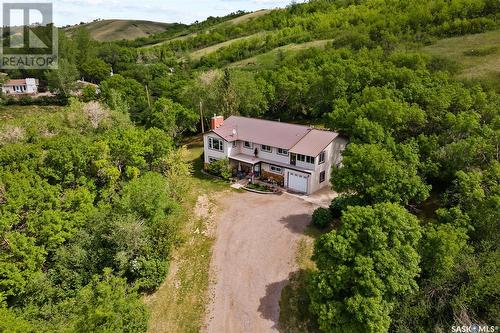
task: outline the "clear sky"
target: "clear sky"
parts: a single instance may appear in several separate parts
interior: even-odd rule
[[[259,9],[270,8],[283,7],[289,4],[292,0],[170,0],[59,0],[53,0],[54,14],[54,20],[57,26],[61,26],[65,25],[91,21],[95,19],[137,19],[164,22],[171,22],[192,23],[197,20],[201,21],[210,16],[222,16],[238,10],[254,11]],[[21,2],[50,2],[46,0],[37,1],[29,0]],[[20,2],[15,0],[5,2]]]

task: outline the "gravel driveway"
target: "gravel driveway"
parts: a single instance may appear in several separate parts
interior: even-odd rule
[[[287,284],[289,275],[296,270],[295,257],[296,244],[310,221],[315,206],[298,198],[287,195],[265,195],[250,193],[236,193],[232,192],[221,197],[219,205],[223,211],[218,214],[217,236],[212,259],[212,278],[214,282],[211,288],[212,300],[208,310],[205,331],[210,333],[265,332],[278,332],[279,301],[282,288]]]

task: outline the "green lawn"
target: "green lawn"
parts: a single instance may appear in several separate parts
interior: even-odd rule
[[[201,135],[187,139],[184,144],[187,150],[186,160],[190,162],[193,168],[193,178],[194,184],[198,189],[202,189],[206,192],[217,192],[227,190],[229,189],[228,182],[223,180],[217,179],[213,177],[208,176],[202,172],[203,166],[204,163],[202,159],[203,151],[203,139]]]

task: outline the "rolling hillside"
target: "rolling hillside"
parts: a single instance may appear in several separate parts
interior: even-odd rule
[[[264,35],[264,33],[258,33],[251,35],[237,38],[227,41],[206,47],[192,52],[190,55],[193,60],[198,60],[202,57],[217,51],[218,50],[225,47],[229,46],[235,42],[255,37]]]
[[[459,65],[459,70],[458,77],[466,79],[489,79],[495,82],[499,86],[500,74],[500,30],[489,31],[489,32],[442,39],[433,44],[422,49],[426,53],[431,55],[443,57],[455,62]]]
[[[249,21],[250,19],[254,19],[269,13],[273,10],[269,9],[262,9],[254,12],[249,13],[235,18],[228,21],[229,23],[236,24],[240,24]]]
[[[167,31],[170,27],[179,26],[179,24],[174,24],[158,22],[134,20],[102,20],[81,25],[72,26],[66,29],[71,35],[71,31],[81,27],[86,28],[94,39],[100,41],[133,40],[138,38],[145,37],[155,34]]]
[[[218,23],[207,29],[203,29],[199,30],[194,26],[190,26],[187,28],[192,28],[191,32],[182,33],[178,36],[170,36],[165,38],[161,38],[161,41],[156,41],[155,43],[142,46],[142,48],[150,48],[160,46],[170,42],[184,40],[195,37],[201,33],[209,33],[213,30],[221,27],[225,25],[234,25],[236,26],[267,14],[273,10],[267,9],[262,9],[256,11],[237,16],[235,18],[229,19],[221,18],[223,22]],[[232,40],[226,41],[218,45],[214,45],[210,46],[208,51],[206,52],[202,50],[198,53],[191,56],[197,59],[199,54],[204,55],[209,53],[222,47],[226,46],[230,44],[234,41],[241,39],[242,37]]]
[[[257,70],[263,68],[272,68],[275,64],[280,52],[286,53],[299,51],[310,48],[324,48],[327,44],[332,42],[332,40],[316,40],[308,42],[297,44],[292,43],[281,47],[276,48],[268,52],[229,64],[227,67],[232,68],[245,68],[253,70]]]

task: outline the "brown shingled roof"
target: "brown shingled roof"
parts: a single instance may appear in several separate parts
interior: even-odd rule
[[[235,116],[231,116],[219,127],[212,131],[229,142],[238,140],[251,142],[289,150],[294,153],[312,156],[316,156],[328,146],[338,135],[338,133],[314,129],[308,126],[285,123],[281,122]]]
[[[5,86],[23,85],[27,84],[26,83],[26,79],[14,79],[7,81],[5,84]]]
[[[219,127],[212,131],[229,142],[237,140],[246,141],[286,149],[290,149],[312,129],[307,126],[291,124],[273,121],[235,116],[231,116]]]
[[[319,155],[338,135],[338,133],[322,130],[313,129],[308,133],[295,145],[290,149],[290,152],[315,157]]]

